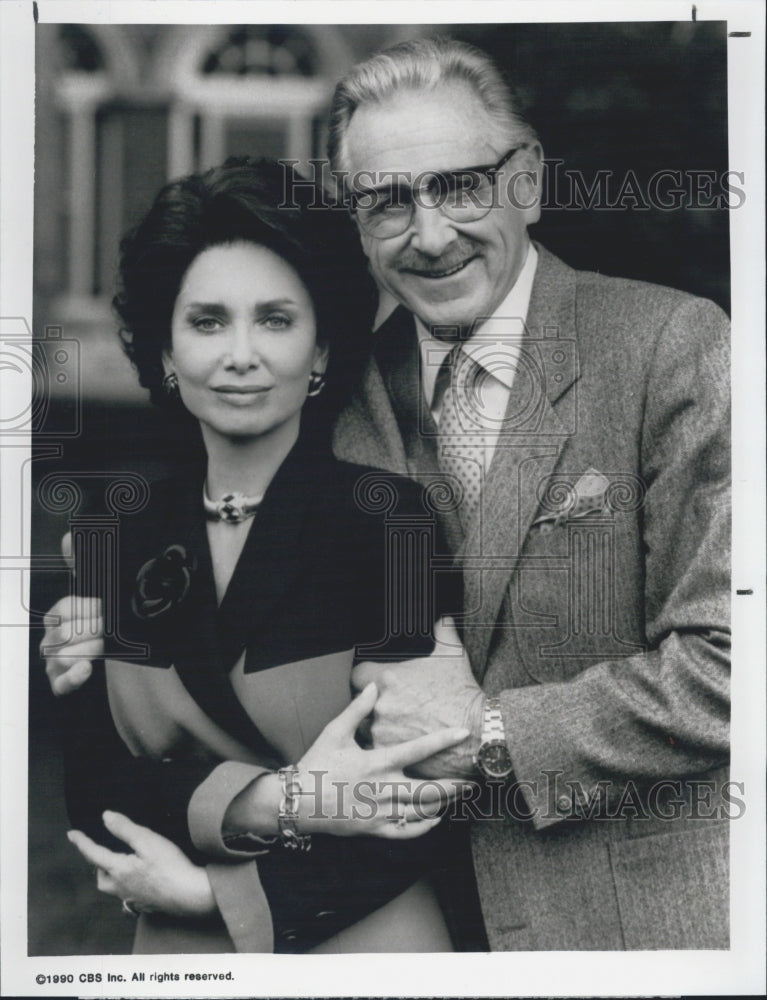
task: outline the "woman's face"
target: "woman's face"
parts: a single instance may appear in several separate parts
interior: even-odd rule
[[[166,370],[176,371],[182,403],[200,422],[206,439],[212,434],[231,439],[297,431],[311,371],[325,371],[326,351],[317,345],[314,308],[308,292],[292,265],[262,245],[238,242],[209,247],[196,257],[185,274],[174,307],[171,325],[171,350],[164,357]]]

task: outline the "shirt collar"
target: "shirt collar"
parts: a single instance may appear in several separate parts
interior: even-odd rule
[[[491,316],[478,327],[479,336],[476,340],[472,338],[463,344],[462,350],[488,371],[507,388],[511,387],[529,305],[538,259],[537,251],[531,242],[521,273],[507,295]],[[423,387],[427,400],[433,400],[436,378],[442,362],[452,348],[452,343],[433,337],[416,316],[415,320],[421,354]]]

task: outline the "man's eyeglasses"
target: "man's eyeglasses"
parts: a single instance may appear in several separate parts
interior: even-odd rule
[[[410,226],[416,204],[420,207],[436,208],[453,221],[460,222],[476,221],[486,216],[493,206],[495,194],[494,186],[497,175],[514,154],[525,147],[524,143],[511,148],[496,164],[476,166],[446,171],[426,171],[421,176],[420,182],[413,185],[398,183],[364,189],[350,194],[350,209],[364,232],[378,239],[389,239],[403,234]]]

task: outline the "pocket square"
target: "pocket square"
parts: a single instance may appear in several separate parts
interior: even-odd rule
[[[533,526],[539,526],[540,533],[547,533],[566,520],[582,518],[594,513],[602,513],[609,510],[606,500],[607,492],[610,484],[608,479],[596,469],[590,467],[572,487],[563,476],[550,481],[547,502],[550,511],[535,520]],[[554,497],[561,497],[556,505],[552,502]]]

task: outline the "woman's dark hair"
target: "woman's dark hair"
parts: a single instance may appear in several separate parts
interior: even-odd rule
[[[208,247],[242,241],[263,245],[291,264],[311,295],[316,317],[318,342],[330,348],[326,391],[309,401],[330,415],[339,409],[359,377],[368,354],[376,294],[356,232],[343,208],[333,204],[328,194],[303,179],[287,163],[239,157],[229,159],[221,166],[168,183],[159,193],[145,218],[120,242],[119,289],[112,302],[121,323],[120,335],[125,351],[137,369],[141,385],[150,390],[152,402],[163,405],[169,401],[162,388],[162,351],[170,347],[172,314],[183,278],[195,258]]]

